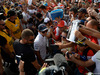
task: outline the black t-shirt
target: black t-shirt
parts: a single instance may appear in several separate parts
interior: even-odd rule
[[[0,46],[5,46],[7,42],[7,41],[4,37],[0,35]]]
[[[34,62],[36,60],[35,57],[34,51],[32,47],[31,46],[31,45],[26,44],[22,44],[18,41],[21,41],[17,39],[16,41],[15,39],[14,46],[13,44],[16,55],[21,55],[21,59],[25,62],[24,67],[25,72],[28,72],[33,71],[31,72],[36,73],[37,71],[35,67],[33,66],[32,62]]]

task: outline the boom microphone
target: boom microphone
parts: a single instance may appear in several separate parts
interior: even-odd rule
[[[68,75],[74,75],[74,73],[70,66],[69,66],[67,61],[63,55],[59,53],[55,55],[54,58],[54,62],[56,66],[57,66],[63,70],[66,70],[64,71],[68,72]],[[62,68],[63,68],[64,69],[62,69]]]
[[[59,54],[54,55],[54,61],[55,65],[59,67],[64,66],[66,68],[68,63],[65,58],[62,54],[58,53]]]

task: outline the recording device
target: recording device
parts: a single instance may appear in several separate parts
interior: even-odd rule
[[[45,68],[44,70],[42,69],[40,70],[39,75],[66,75],[64,73],[66,65],[67,65],[67,61],[66,60],[62,54],[57,54],[52,58],[54,62],[54,65],[50,65],[50,66]],[[63,67],[63,68],[62,69],[62,67]]]
[[[66,54],[69,59],[70,54],[71,55],[76,53],[75,52],[69,53],[67,50]]]
[[[19,19],[23,19],[22,11],[20,10],[18,10],[17,13],[17,15]]]
[[[65,74],[66,72],[70,75],[74,75],[66,60],[64,56],[61,54],[59,53],[55,55],[54,56],[52,59],[53,62],[54,60],[54,64],[49,66],[49,67],[44,68],[40,70],[39,75],[67,75]],[[68,69],[70,70],[65,70]]]

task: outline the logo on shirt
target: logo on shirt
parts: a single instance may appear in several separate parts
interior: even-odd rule
[[[16,28],[18,25],[15,25]]]

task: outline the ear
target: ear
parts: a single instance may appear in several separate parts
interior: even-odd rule
[[[26,43],[27,41],[24,37],[22,40]]]

